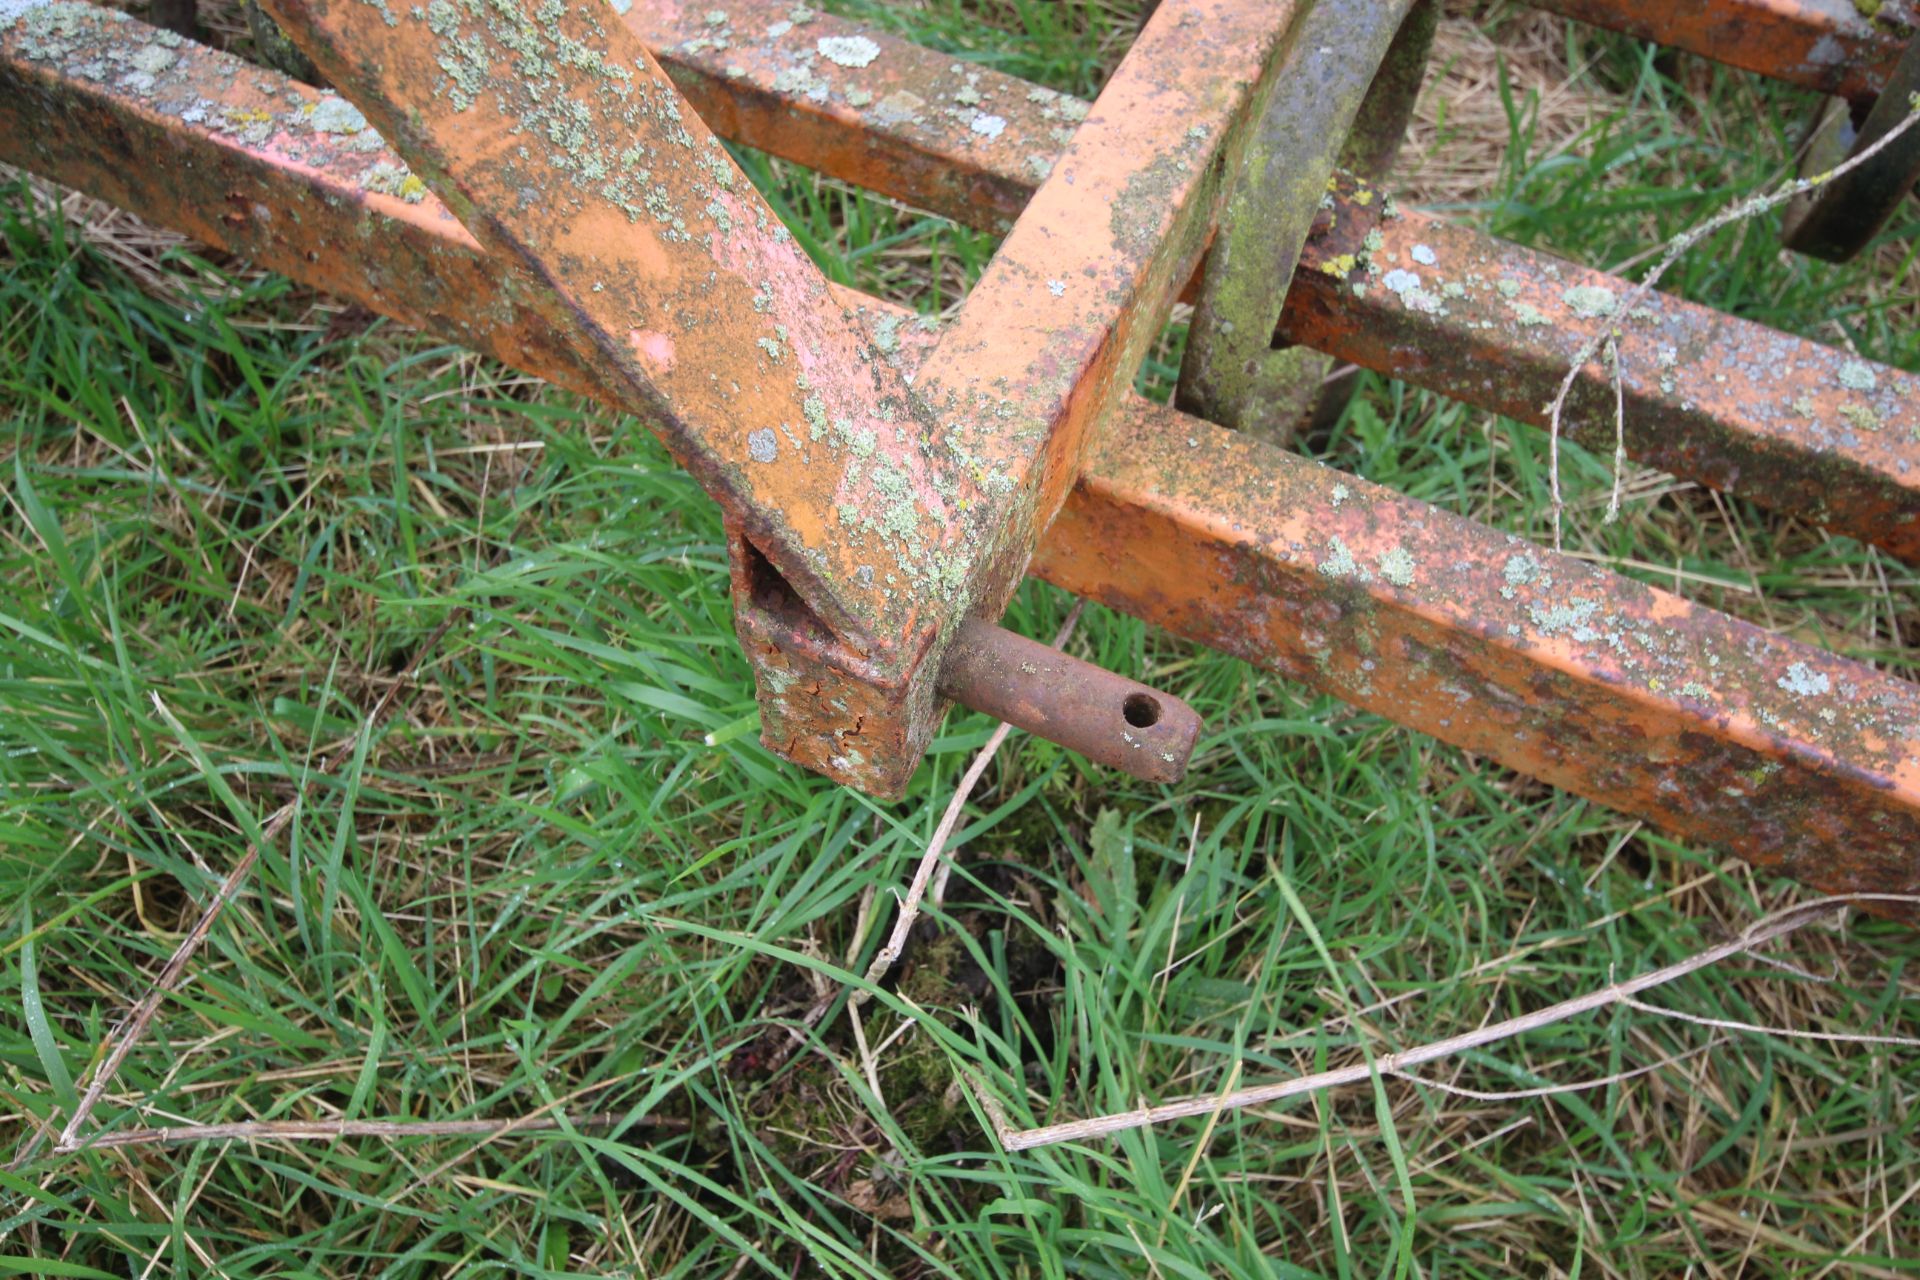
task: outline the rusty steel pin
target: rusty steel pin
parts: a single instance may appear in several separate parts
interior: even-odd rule
[[[1066,654],[1045,644],[972,617],[964,622],[947,654],[940,681],[941,692],[957,702],[1063,746],[1092,760],[1150,782],[1171,783],[1181,779],[1204,723],[1185,701]]]

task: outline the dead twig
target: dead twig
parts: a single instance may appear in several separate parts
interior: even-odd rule
[[[1641,305],[1667,271],[1687,252],[1721,228],[1768,211],[1865,163],[1920,123],[1920,105],[1871,146],[1823,173],[1790,181],[1768,192],[1736,203],[1708,220],[1674,237],[1642,280],[1610,313],[1613,317],[1628,317]],[[1616,394],[1616,446],[1614,488],[1607,519],[1617,517],[1621,467],[1624,456],[1624,394],[1622,384],[1622,360],[1617,346],[1620,330],[1610,325],[1583,341],[1570,360],[1568,368],[1549,407],[1549,477],[1553,522],[1553,544],[1556,551],[1562,550],[1564,504],[1560,483],[1559,448],[1565,404],[1582,371],[1605,349]]]
[[[88,1144],[79,1138],[80,1131],[135,1045],[139,1042],[166,995],[178,984],[218,917],[237,894],[257,860],[262,846],[277,840],[319,778],[331,773],[335,762],[356,750],[360,741],[384,721],[399,692],[451,628],[461,611],[456,610],[427,637],[357,730],[339,750],[319,762],[291,801],[275,811],[262,831],[260,840],[250,843],[148,989],[111,1034],[110,1044],[52,1150],[55,1155],[68,1154]],[[154,703],[168,723],[178,724],[156,694]]]
[[[605,1114],[568,1119],[554,1115],[504,1120],[420,1121],[369,1120],[363,1121],[264,1121],[140,1128],[99,1135],[84,1144],[90,1150],[152,1145],[173,1145],[233,1141],[249,1142],[332,1141],[355,1138],[404,1138],[482,1135],[493,1139],[515,1134],[549,1132],[565,1127],[603,1131],[620,1123],[620,1116]],[[642,1122],[663,1127],[685,1127],[686,1121],[669,1119]]]
[[[1368,1081],[1377,1075],[1399,1075],[1418,1065],[1457,1054],[1629,1000],[1633,996],[1786,935],[1856,902],[1915,902],[1908,895],[1851,895],[1819,899],[1783,910],[1758,921],[1738,936],[1673,964],[1521,1016],[1485,1025],[1468,1032],[1377,1057],[1373,1060],[1244,1089],[1186,1098],[1150,1107],[1017,1131],[1002,1130],[996,1133],[1006,1150],[1020,1150],[1101,1136],[1163,1122],[1280,1101],[1295,1096]]]
[[[975,786],[1012,728],[1002,723],[976,755],[948,803],[905,894],[901,897],[898,915],[886,943],[876,955],[864,975],[868,983],[877,985],[898,959],[917,920],[921,903],[936,869],[943,869],[935,896],[937,902],[943,896],[946,880],[942,860],[948,841]],[[1085,602],[1077,602],[1052,641],[1055,649],[1063,645],[1076,627]],[[854,991],[850,1001],[856,1008],[866,1002],[871,993],[863,989]]]

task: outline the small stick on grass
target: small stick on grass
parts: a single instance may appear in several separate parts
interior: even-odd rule
[[[918,917],[921,903],[936,869],[944,869],[941,856],[975,786],[1013,726],[1002,723],[977,754],[955,790],[901,902],[899,912],[888,939],[864,973],[867,982],[877,985],[897,960]],[[1085,603],[1077,601],[1052,642],[1056,649],[1065,643],[1075,629]],[[863,989],[854,991],[850,1002],[856,1007],[866,1003],[870,993]],[[935,894],[936,902],[943,898],[947,875],[941,874]]]
[[[1768,211],[1865,163],[1920,123],[1920,101],[1916,101],[1915,109],[1871,146],[1824,173],[1788,182],[1770,192],[1743,200],[1695,227],[1675,236],[1643,279],[1612,312],[1612,316],[1628,316],[1641,305],[1667,271],[1688,251],[1721,228]],[[1617,517],[1621,463],[1624,456],[1624,397],[1622,385],[1622,361],[1617,348],[1618,330],[1610,324],[1578,347],[1549,407],[1549,477],[1553,523],[1553,549],[1562,551],[1564,504],[1560,484],[1559,448],[1565,404],[1582,371],[1604,348],[1611,349],[1610,369],[1615,391],[1616,445],[1614,490],[1607,519]]]
[[[1192,1097],[1130,1111],[998,1134],[1005,1148],[1014,1151],[1108,1135],[1158,1123],[1280,1101],[1292,1097],[1368,1081],[1375,1075],[1399,1075],[1418,1065],[1451,1056],[1628,1000],[1633,996],[1793,932],[1849,904],[1866,901],[1914,903],[1912,896],[1871,894],[1824,898],[1789,908],[1759,920],[1738,937],[1705,950],[1676,963],[1530,1013],[1357,1064],[1234,1091]]]
[[[55,1155],[69,1154],[88,1143],[80,1138],[79,1132],[150,1023],[166,995],[178,984],[218,917],[237,894],[257,860],[261,847],[278,839],[317,780],[331,772],[335,761],[353,753],[362,736],[372,733],[385,718],[398,693],[450,629],[463,610],[455,610],[427,637],[348,742],[333,756],[323,758],[291,800],[272,815],[257,842],[251,843],[223,880],[220,887],[144,995],[118,1025],[115,1037],[52,1150]],[[170,723],[177,724],[156,693],[154,704]]]
[[[400,1138],[466,1136],[506,1137],[515,1134],[549,1132],[568,1126],[586,1130],[608,1129],[620,1122],[617,1116],[609,1113],[566,1120],[553,1115],[503,1120],[425,1121],[368,1120],[364,1121],[264,1121],[158,1127],[117,1131],[97,1136],[83,1144],[91,1150],[151,1145],[175,1145],[229,1141],[255,1142],[332,1141],[354,1138]],[[666,1127],[685,1127],[686,1121],[671,1118],[645,1122]]]

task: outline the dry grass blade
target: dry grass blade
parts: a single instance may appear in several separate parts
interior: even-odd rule
[[[978,753],[963,776],[939,822],[905,894],[901,897],[900,910],[888,939],[863,975],[869,983],[879,983],[899,957],[919,914],[920,907],[936,869],[942,868],[942,855],[975,786],[1012,728],[1002,723]],[[1051,643],[1058,648],[1070,638],[1085,604],[1077,601]],[[855,1007],[865,1003],[870,993],[860,989],[850,998]],[[945,874],[940,878],[936,901],[944,894]]]
[[[402,1138],[468,1136],[500,1137],[553,1131],[566,1127],[590,1130],[607,1129],[620,1122],[617,1116],[602,1114],[570,1119],[552,1116],[503,1120],[435,1121],[261,1121],[132,1129],[101,1135],[84,1144],[90,1150],[156,1145],[180,1145],[207,1142],[239,1141],[244,1142],[330,1141],[354,1138]]]
[[[1630,316],[1645,300],[1668,270],[1688,251],[1719,230],[1772,209],[1865,164],[1920,123],[1920,99],[1906,117],[1870,146],[1825,172],[1787,182],[1769,192],[1740,201],[1669,241],[1657,261],[1626,298],[1612,309],[1613,316]],[[1549,408],[1549,472],[1554,548],[1563,549],[1564,501],[1560,481],[1559,448],[1565,404],[1584,367],[1604,350],[1615,392],[1616,451],[1614,461],[1615,485],[1606,518],[1615,519],[1618,513],[1621,468],[1624,462],[1624,402],[1621,361],[1617,346],[1617,330],[1610,326],[1582,342],[1572,357]]]
[[[54,1154],[69,1154],[88,1144],[80,1138],[80,1131],[151,1021],[166,995],[178,984],[218,918],[248,878],[263,845],[272,843],[282,834],[317,779],[331,772],[334,762],[357,748],[359,741],[384,721],[397,695],[451,627],[457,613],[439,625],[418,648],[341,751],[322,760],[293,799],[277,809],[263,829],[260,841],[250,843],[146,992],[115,1029],[111,1043],[54,1146]],[[156,694],[153,701],[163,718],[178,730],[184,732]]]
[[[1824,898],[1792,907],[1759,921],[1736,938],[1649,973],[1581,995],[1540,1010],[1398,1052],[1378,1056],[1372,1061],[1227,1093],[1186,1098],[1175,1102],[997,1135],[1009,1151],[1097,1137],[1162,1122],[1280,1101],[1292,1097],[1367,1081],[1377,1074],[1397,1074],[1420,1064],[1441,1059],[1622,1002],[1636,994],[1747,951],[1767,941],[1787,935],[1856,901],[1914,901],[1903,895],[1862,895],[1839,898]]]

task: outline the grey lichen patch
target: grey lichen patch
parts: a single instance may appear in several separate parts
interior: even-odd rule
[[[1583,643],[1598,639],[1600,633],[1588,624],[1599,610],[1598,602],[1582,597],[1571,597],[1562,605],[1529,605],[1528,615],[1535,628],[1546,636],[1566,635],[1575,640]]]
[[[1802,662],[1795,662],[1789,666],[1787,673],[1776,680],[1778,687],[1787,692],[1800,696],[1819,696],[1828,693],[1831,687],[1830,678],[1824,673],[1813,670]]]
[[[157,76],[173,66],[177,60],[177,55],[168,48],[157,43],[143,46],[129,57],[128,62],[132,68],[149,76]]]
[[[778,437],[772,429],[762,428],[749,433],[747,440],[749,455],[757,462],[768,464],[774,463],[778,457]]]
[[[1403,548],[1397,546],[1378,556],[1377,565],[1381,577],[1391,584],[1409,589],[1414,583],[1417,563],[1413,556]]]
[[[837,65],[848,68],[863,68],[871,64],[880,54],[880,46],[867,36],[824,36],[815,43],[818,53]]]
[[[0,0],[0,25],[13,25],[29,11],[43,7],[47,4],[47,0]]]
[[[1437,255],[1431,247],[1423,243],[1417,243],[1410,249],[1410,256],[1415,262],[1423,265],[1432,266],[1437,264]]]
[[[1589,319],[1605,318],[1614,314],[1618,306],[1618,299],[1612,290],[1600,286],[1581,285],[1569,287],[1562,294],[1562,300],[1575,315]]]
[[[1063,297],[1066,290],[1065,281],[1057,279],[1051,279],[1047,281],[1047,288],[1052,297]]]
[[[1503,569],[1504,586],[1500,590],[1504,599],[1514,599],[1518,588],[1532,583],[1539,575],[1540,567],[1537,560],[1530,554],[1518,553],[1508,557]]]
[[[1386,272],[1381,279],[1381,285],[1398,296],[1409,309],[1430,314],[1440,314],[1444,312],[1444,306],[1440,298],[1424,289],[1419,274],[1400,268],[1396,268]]]
[[[872,118],[879,124],[899,124],[911,122],[919,122],[927,104],[923,98],[907,90],[896,90],[879,99],[872,109]]]
[[[1350,496],[1350,491],[1344,483],[1335,483],[1330,492],[1331,505],[1337,508]]]
[[[1416,273],[1397,268],[1385,273],[1381,281],[1382,285],[1391,292],[1404,298],[1407,293],[1418,290],[1422,283],[1421,279]]]
[[[1328,539],[1326,557],[1316,566],[1319,573],[1329,579],[1340,580],[1371,581],[1373,575],[1360,565],[1343,539],[1336,535]]]
[[[1871,392],[1876,388],[1877,382],[1876,376],[1872,368],[1864,362],[1849,360],[1840,365],[1837,376],[1840,385],[1850,390],[1862,392]]]
[[[857,87],[847,90],[846,99],[849,105],[855,108],[863,108],[871,104],[874,100],[872,93],[866,89]]]
[[[307,115],[307,124],[318,132],[343,135],[358,134],[369,126],[363,114],[351,103],[336,96],[329,95],[321,98]]]
[[[901,348],[899,330],[906,317],[898,314],[889,314],[879,318],[871,328],[876,348],[886,355],[891,356],[897,354]]]
[[[1544,326],[1550,323],[1545,315],[1530,303],[1520,302],[1510,302],[1510,309],[1513,313],[1517,324],[1524,328]]]
[[[9,10],[0,10],[0,23],[10,17],[21,36],[19,47],[22,54],[30,60],[51,61],[66,58],[79,48],[79,43],[97,23],[105,21],[128,22],[128,16],[120,11],[82,3],[71,3],[62,1],[54,3],[16,5]]]
[[[1522,289],[1520,282],[1510,277],[1504,277],[1495,282],[1495,288],[1501,297],[1510,301],[1518,297]]]
[[[1001,116],[982,113],[975,116],[970,125],[971,132],[990,138],[999,138],[1006,126],[1006,120]]]

